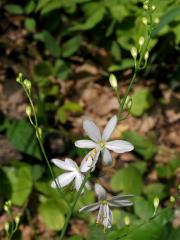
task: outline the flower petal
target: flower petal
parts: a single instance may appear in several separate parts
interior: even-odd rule
[[[78,192],[81,186],[84,179],[84,175],[80,174],[81,173],[76,173],[75,180],[75,188],[77,192]],[[83,193],[83,190],[82,191]]]
[[[130,194],[128,195],[118,195],[111,198],[111,200],[117,200],[115,201],[123,200],[127,200],[134,197],[135,196]]]
[[[75,146],[81,148],[96,148],[97,146],[98,145],[94,142],[90,140],[77,140],[79,141],[75,141]]]
[[[104,215],[103,213],[104,216],[103,217],[103,224],[105,228],[111,228],[112,224],[112,213],[110,209],[108,204],[104,205],[103,206]]]
[[[85,206],[80,209],[79,212],[85,211],[90,212],[97,210],[99,207],[100,206],[98,202],[96,202],[96,203]]]
[[[104,164],[108,165],[112,164],[112,159],[110,151],[105,148],[105,150],[104,148],[102,152],[103,160]]]
[[[95,184],[95,189],[96,195],[97,195],[99,200],[106,200],[107,196],[105,189],[99,184]]]
[[[132,151],[134,148],[134,146],[130,143],[126,141],[122,140],[116,140],[112,141],[106,142],[106,146],[105,144],[106,148],[107,148],[117,153],[122,153]]]
[[[55,179],[56,180],[52,182],[51,187],[53,188],[57,188],[57,184],[59,187],[63,187],[67,185],[75,178],[76,174],[73,172],[67,172],[69,173],[64,173]]]
[[[52,159],[51,162],[53,163],[58,167],[64,170],[69,171],[73,171],[74,169],[74,163],[76,162],[72,161],[74,160],[68,159],[68,162],[66,158],[65,160],[66,161],[64,161],[57,159]]]
[[[101,152],[95,149],[94,149],[87,153],[86,155],[82,161],[80,167],[80,171],[82,172],[86,172],[90,170],[91,167],[93,172],[96,163],[97,161],[100,153]]]
[[[113,207],[123,207],[132,206],[133,204],[131,201],[127,200],[118,200],[120,201],[116,200],[114,200],[110,199],[112,200],[108,201],[110,206]]]
[[[96,142],[100,141],[101,139],[101,134],[99,129],[93,121],[89,120],[84,120],[83,125],[83,127],[86,133],[90,138]]]
[[[113,116],[108,122],[103,132],[102,137],[103,140],[106,141],[109,139],[115,128],[117,124],[117,116]]]
[[[71,171],[72,171],[78,168],[78,166],[76,162],[69,158],[66,158],[65,161],[66,164]]]

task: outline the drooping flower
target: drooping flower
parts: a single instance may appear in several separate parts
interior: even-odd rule
[[[83,207],[78,211],[82,212],[84,211],[91,212],[95,211],[99,209],[99,210],[96,223],[99,224],[103,225],[105,229],[107,228],[111,228],[113,220],[113,216],[110,207],[114,207],[118,208],[125,207],[133,205],[133,204],[129,199],[133,197],[133,195],[118,195],[113,197],[109,199],[105,190],[101,185],[97,184],[95,184],[95,191],[98,198],[98,202]]]
[[[85,177],[83,173],[87,172],[90,168],[92,166],[88,165],[88,162],[82,162],[79,168],[75,161],[71,160],[73,159],[66,158],[65,161],[64,161],[57,159],[52,159],[51,161],[58,167],[66,171],[66,172],[62,174],[55,179],[56,180],[52,182],[51,187],[55,188],[60,187],[64,187],[72,182],[74,182],[74,186],[76,190],[78,192]],[[87,183],[86,183],[85,187],[89,188],[89,184]]]
[[[111,150],[117,153],[123,153],[131,151],[134,149],[133,145],[127,141],[121,140],[108,141],[114,130],[117,124],[117,116],[113,116],[108,122],[101,136],[100,130],[93,121],[89,120],[85,120],[83,123],[83,127],[87,135],[88,135],[91,140],[79,140],[75,142],[75,146],[81,148],[92,148],[93,150],[85,156],[84,160],[85,159],[90,155],[88,154],[92,154],[94,149],[96,152],[96,157],[100,155],[99,154],[101,151],[103,158],[103,162],[106,164],[111,164],[112,162],[112,158],[109,150]]]

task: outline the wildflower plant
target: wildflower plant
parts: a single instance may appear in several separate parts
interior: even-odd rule
[[[146,29],[147,30],[145,36],[140,36],[138,46],[132,46],[131,53],[134,60],[134,74],[124,95],[125,96],[121,96],[118,87],[118,82],[116,76],[112,74],[110,75],[109,80],[110,84],[114,91],[119,103],[119,107],[117,115],[111,117],[101,135],[100,130],[92,120],[86,119],[83,123],[83,128],[85,132],[90,139],[84,140],[78,140],[74,143],[76,147],[81,148],[91,149],[78,166],[76,162],[69,158],[66,158],[65,161],[57,159],[51,159],[52,164],[51,164],[47,157],[43,144],[43,132],[39,125],[35,106],[32,99],[31,91],[31,82],[26,79],[24,81],[22,74],[20,73],[17,80],[22,86],[29,100],[29,106],[25,109],[30,122],[34,128],[43,154],[52,177],[51,188],[57,188],[61,198],[64,199],[69,207],[68,211],[62,231],[61,230],[60,240],[64,239],[65,234],[73,212],[77,203],[84,191],[84,188],[90,189],[89,181],[92,172],[95,170],[97,162],[100,157],[100,152],[102,155],[103,163],[109,166],[112,162],[112,157],[110,151],[111,151],[121,154],[131,151],[134,149],[133,145],[129,142],[118,139],[113,141],[109,140],[118,123],[124,119],[126,119],[130,111],[132,104],[132,100],[129,94],[130,94],[137,76],[138,72],[146,67],[149,55],[149,44],[152,31],[158,22],[157,19],[153,22],[153,14],[155,7],[150,0],[145,0],[143,7],[146,15],[142,19]],[[111,197],[107,195],[106,190],[99,184],[95,182],[95,191],[98,198],[98,202],[82,207],[79,211],[81,212],[85,211],[90,212],[98,210],[97,223],[103,225],[105,229],[111,228],[113,221],[113,217],[111,208],[118,208],[131,206],[133,204],[131,200],[134,196],[130,193],[127,195],[119,195]],[[73,199],[70,204],[63,188],[72,182],[76,192]],[[53,164],[65,172],[60,175],[56,178],[51,165]],[[157,209],[157,203],[155,209],[155,214]],[[125,111],[128,113],[124,115]]]

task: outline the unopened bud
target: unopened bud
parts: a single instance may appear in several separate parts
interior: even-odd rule
[[[149,10],[147,9],[149,8],[147,4],[144,4],[143,7],[145,10]]]
[[[31,89],[31,82],[29,80],[25,79],[23,83],[25,84],[23,85],[27,88],[26,89],[30,91]]]
[[[143,24],[146,25],[148,24],[148,21],[146,17],[143,17],[142,20]]]
[[[153,12],[156,8],[156,6],[154,5],[153,6],[152,4],[151,9]]]
[[[18,225],[20,221],[20,217],[18,216],[16,216],[15,219],[16,227]]]
[[[139,39],[139,45],[142,46],[143,45],[145,40],[143,36],[142,35]]]
[[[137,56],[137,51],[136,47],[132,47],[131,50],[131,54],[133,57],[134,58],[138,57]]]
[[[176,201],[175,197],[174,196],[170,196],[170,202],[173,203]]]
[[[124,221],[125,225],[128,225],[126,226],[130,225],[130,220],[129,216],[125,216]]]
[[[160,22],[160,20],[157,16],[154,20],[155,25],[156,24],[159,24]]]
[[[147,61],[149,57],[149,52],[147,51],[144,56],[145,61]]]
[[[9,207],[6,205],[4,205],[3,209],[5,210],[3,211],[9,212]]]
[[[32,113],[32,110],[30,106],[27,106],[26,109],[26,114],[30,117]]]
[[[5,224],[5,228],[4,226],[6,232],[8,233],[9,231],[9,227],[10,227],[8,222],[6,222]]]
[[[159,205],[159,198],[157,197],[155,197],[153,201],[154,208],[157,209]]]
[[[23,77],[22,73],[19,73],[16,79],[16,80],[18,83],[22,83]]]
[[[112,88],[117,88],[117,80],[115,75],[114,74],[110,74],[109,81]]]
[[[36,130],[36,134],[37,138],[41,138],[42,136],[42,129],[40,127]]]

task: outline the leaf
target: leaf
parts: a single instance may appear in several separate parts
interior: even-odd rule
[[[89,228],[89,233],[88,240],[108,240],[108,237],[107,239],[106,234],[101,226],[93,225],[92,224]]]
[[[152,158],[155,153],[156,153],[157,149],[155,145],[151,140],[140,135],[134,132],[128,131],[124,131],[122,135],[123,139],[128,141],[130,142],[134,145],[135,151],[139,154],[146,160],[148,160]]]
[[[23,14],[23,9],[20,5],[14,4],[9,4],[5,5],[6,12],[7,11],[12,14],[19,15]]]
[[[162,199],[167,196],[165,185],[164,185],[160,183],[154,183],[150,184],[146,186],[145,185],[144,192],[151,201],[153,201],[154,198],[157,197],[161,200]]]
[[[138,117],[140,116],[154,104],[154,99],[151,93],[148,89],[142,88],[138,90],[132,95],[132,106],[130,111],[134,116]]]
[[[7,136],[10,141],[16,149],[24,153],[32,156],[40,160],[42,159],[40,148],[39,149],[39,144],[36,138],[34,129],[33,128],[30,124],[25,121],[21,120],[14,120],[8,129],[7,134]]]
[[[34,19],[32,18],[26,18],[24,23],[25,27],[28,31],[34,31],[36,27],[36,23]]]
[[[76,36],[65,42],[62,47],[62,56],[64,57],[68,57],[74,54],[79,48],[81,44],[82,38],[79,34],[78,36]]]
[[[43,61],[45,62],[39,63],[39,64],[35,66],[34,71],[34,73],[38,76],[43,77],[47,77],[51,75],[52,74],[52,70],[51,65],[47,62]]]
[[[48,50],[54,57],[58,57],[60,55],[61,51],[61,50],[58,43],[57,43],[55,39],[48,31],[44,31],[44,37],[45,45]]]
[[[142,177],[138,170],[136,168],[129,166],[128,167],[118,170],[113,176],[110,183],[111,186],[113,191],[122,191],[125,193],[133,194],[137,194],[137,195],[141,193],[143,189],[143,182]]]
[[[101,8],[97,9],[96,10],[93,15],[92,15],[87,19],[85,23],[76,24],[75,26],[71,28],[71,31],[75,31],[79,30],[83,31],[85,30],[89,30],[96,26],[103,18],[105,14],[106,10],[104,7],[99,7]]]
[[[40,215],[41,216],[43,221],[50,230],[61,230],[63,228],[64,222],[65,221],[64,216],[61,211],[61,209],[55,201],[51,200],[47,200],[46,202],[41,203],[38,210]]]
[[[41,178],[45,170],[44,166],[38,165],[40,164],[36,164],[32,166],[31,167],[31,173],[33,181],[34,182],[35,182]]]
[[[112,42],[111,46],[110,51],[113,57],[116,61],[120,61],[121,59],[121,50],[119,45],[116,41],[112,41]]]
[[[68,77],[71,73],[72,72],[71,67],[67,62],[66,60],[66,62],[60,59],[56,60],[54,68],[54,75],[63,80],[67,79]]]
[[[32,190],[33,183],[32,178],[31,171],[28,165],[20,165],[16,167],[4,167],[3,169],[5,172],[11,184],[12,191],[11,192],[11,199],[12,203],[16,205],[21,206],[24,204]]]
[[[170,221],[170,220],[172,216],[172,210],[168,209],[165,209],[161,211],[155,218],[151,219],[151,221],[146,222],[138,227],[138,226],[133,227],[135,228],[131,228],[130,232],[128,232],[126,237],[123,238],[123,240],[158,240],[164,228],[168,221]]]
[[[135,197],[134,200],[134,208],[135,214],[139,217],[144,220],[146,220],[150,219],[153,215],[154,211],[154,207],[152,203],[153,202],[150,202],[146,200],[142,197]]]
[[[76,113],[77,112],[82,112],[82,108],[78,103],[74,102],[68,102],[64,104],[64,109],[68,111]]]
[[[117,71],[121,71],[125,69],[132,68],[134,65],[134,60],[132,59],[127,58],[125,59],[121,62],[119,64],[115,64],[111,65],[108,69],[108,71],[112,72]]]

